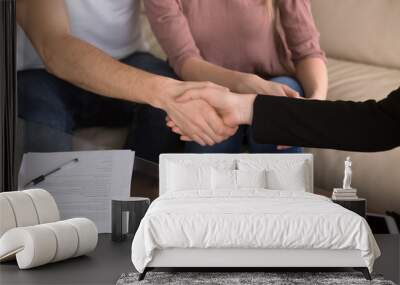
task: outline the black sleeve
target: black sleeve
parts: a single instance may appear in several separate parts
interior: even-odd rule
[[[285,97],[267,96],[257,96],[254,105],[253,123],[252,127],[254,139],[259,143],[266,143],[297,146],[368,152],[384,151],[400,146],[400,88],[379,102],[372,100],[362,102],[340,101],[326,101],[295,99]]]

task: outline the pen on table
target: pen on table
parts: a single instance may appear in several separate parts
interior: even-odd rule
[[[62,164],[56,168],[46,173],[35,178],[24,185],[24,189],[25,188],[29,186],[33,186],[36,185],[41,182],[45,180],[47,176],[48,176],[57,172],[63,169],[65,169],[73,165],[78,162],[79,162],[79,158],[75,158]]]

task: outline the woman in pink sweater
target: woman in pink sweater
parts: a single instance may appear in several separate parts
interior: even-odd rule
[[[144,0],[146,12],[155,35],[166,53],[170,64],[178,76],[184,80],[197,81],[210,81],[229,88],[232,92],[246,94],[250,93],[294,97],[301,96],[314,99],[325,100],[327,91],[327,74],[324,56],[319,44],[319,34],[314,24],[309,0]],[[295,147],[283,150],[275,145],[256,144],[251,137],[250,130],[242,125],[233,137],[219,144],[212,146],[201,146],[195,143],[187,143],[186,152],[240,152],[242,143],[246,136],[251,152],[263,153],[270,152],[297,152],[301,150]]]

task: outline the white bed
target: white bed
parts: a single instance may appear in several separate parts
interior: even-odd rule
[[[362,217],[332,202],[327,198],[313,194],[313,160],[310,154],[285,155],[281,154],[209,154],[205,155],[175,154],[160,155],[160,197],[153,202],[141,223],[132,244],[132,261],[137,270],[143,274],[139,278],[144,278],[145,272],[152,268],[191,267],[235,267],[239,268],[294,267],[352,267],[361,269],[368,279],[375,259],[379,256],[380,252],[368,225]]]

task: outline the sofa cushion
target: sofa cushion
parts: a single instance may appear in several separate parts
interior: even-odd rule
[[[321,34],[321,45],[329,57],[348,60],[370,64],[400,69],[400,39],[399,35],[400,19],[400,1],[396,0],[349,0],[343,1],[321,0],[312,0],[312,8],[314,17],[318,28]]]
[[[380,100],[387,96],[390,92],[400,87],[400,70],[385,68],[363,64],[355,63],[347,61],[337,60],[329,58],[327,62],[329,77],[329,83],[328,100],[341,100],[364,101],[370,99]]]

